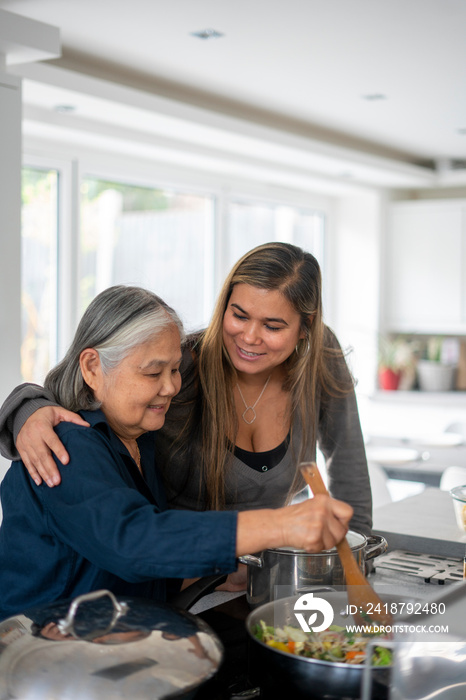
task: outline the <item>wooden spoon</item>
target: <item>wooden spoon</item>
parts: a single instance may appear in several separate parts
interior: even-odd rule
[[[356,623],[368,625],[372,623],[385,626],[393,624],[393,619],[388,604],[384,603],[374,590],[362,572],[345,537],[336,547],[346,577],[348,601],[351,607],[351,613]],[[316,463],[300,464],[301,471],[306,482],[310,487],[314,495],[319,494],[329,495]]]

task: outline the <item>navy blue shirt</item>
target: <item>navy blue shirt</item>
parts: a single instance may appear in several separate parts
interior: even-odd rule
[[[164,489],[154,464],[156,433],[145,433],[138,440],[144,477],[140,473],[125,446],[110,429],[102,411],[81,411],[82,417],[90,423],[90,428],[62,422],[55,429],[71,457],[66,467],[57,461],[61,474],[61,484],[52,488],[34,483],[21,462],[13,462],[0,487],[3,517],[0,533],[0,620],[32,607],[101,588],[109,589],[115,593],[163,600],[165,593],[165,579],[203,576],[214,573],[228,573],[236,569],[235,557],[237,512],[195,512],[166,509]]]

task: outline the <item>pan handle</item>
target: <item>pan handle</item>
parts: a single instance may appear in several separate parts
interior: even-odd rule
[[[372,559],[386,552],[388,548],[388,543],[386,539],[382,536],[375,535],[367,537],[366,548],[364,554],[365,561]]]
[[[215,574],[203,577],[195,581],[184,589],[170,598],[168,602],[177,607],[182,609],[187,610],[191,607],[204,596],[214,591],[216,587],[223,583],[227,579],[227,574]]]

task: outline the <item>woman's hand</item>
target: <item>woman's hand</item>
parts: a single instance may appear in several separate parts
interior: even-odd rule
[[[251,511],[242,511],[238,515],[236,556],[260,551],[264,549],[286,546],[302,549],[308,552],[317,552],[331,548],[344,539],[354,510],[348,504],[325,495],[316,495],[315,497],[297,504],[273,510],[268,509]]]
[[[18,434],[16,446],[23,462],[30,475],[36,484],[40,486],[42,479],[51,487],[60,483],[61,479],[60,474],[51,453],[53,452],[63,465],[69,463],[69,456],[54,430],[54,426],[63,421],[85,426],[90,426],[79,415],[58,406],[46,406],[35,411],[27,420]]]
[[[348,530],[350,520],[353,514],[353,509],[347,503],[334,499],[327,495],[317,495],[310,499],[291,507],[279,509],[277,513],[279,526],[281,526],[285,546],[289,545],[301,548],[309,552],[317,552],[330,549],[344,538]]]

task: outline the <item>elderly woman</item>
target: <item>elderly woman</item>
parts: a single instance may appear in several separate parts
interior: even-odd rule
[[[243,512],[195,512],[166,510],[164,490],[154,463],[156,433],[163,425],[171,401],[181,388],[180,374],[182,326],[174,311],[155,295],[140,288],[116,286],[95,297],[82,318],[72,344],[63,361],[46,377],[46,386],[64,407],[79,412],[88,427],[63,421],[56,429],[71,458],[67,466],[60,465],[61,485],[55,489],[36,484],[19,465],[13,463],[1,485],[3,521],[0,531],[0,620],[27,608],[103,587],[120,594],[164,598],[164,579],[200,576],[236,570],[236,556],[269,547],[288,545],[315,551],[332,546],[344,536],[352,510],[347,504],[325,497],[281,509]]]

